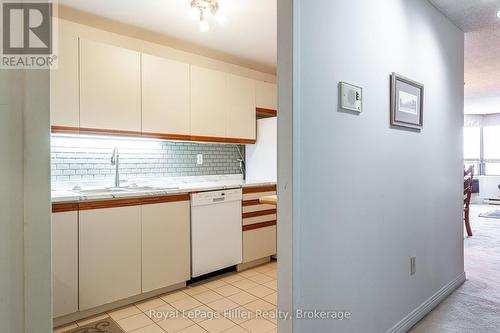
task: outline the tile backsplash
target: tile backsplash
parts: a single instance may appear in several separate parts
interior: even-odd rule
[[[172,177],[241,174],[239,159],[241,153],[244,157],[244,145],[181,142],[127,138],[105,138],[97,137],[53,135],[51,139],[51,177],[53,182],[114,179],[114,167],[110,162],[114,146],[119,149],[120,157],[120,179],[131,179],[145,177]],[[197,154],[203,154],[203,165],[197,165]]]

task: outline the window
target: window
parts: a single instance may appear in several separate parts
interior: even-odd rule
[[[484,151],[485,173],[487,175],[500,175],[500,126],[491,126],[489,127],[484,127],[483,132],[483,147]]]
[[[500,126],[493,126],[489,127],[484,127],[483,131],[484,149],[484,160],[493,160],[497,159],[500,163]]]
[[[479,161],[481,158],[481,127],[464,127],[464,160]]]
[[[464,164],[466,168],[473,164],[475,174],[492,175],[500,175],[500,126],[489,126],[485,127],[464,127]]]
[[[481,127],[464,127],[464,161],[465,169],[472,165],[474,166],[474,174],[480,174],[481,170],[481,138],[482,134]]]
[[[485,166],[485,174],[491,176],[495,175],[496,176],[500,175],[500,163],[486,163]]]

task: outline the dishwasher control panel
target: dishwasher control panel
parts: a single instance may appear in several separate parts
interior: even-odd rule
[[[191,193],[191,206],[196,206],[213,204],[226,202],[237,201],[242,201],[242,188],[232,189],[216,191],[205,192]]]

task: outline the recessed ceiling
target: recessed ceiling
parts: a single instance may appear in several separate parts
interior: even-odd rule
[[[500,21],[496,14],[500,9],[500,0],[429,0],[433,4],[457,25],[465,34],[465,95],[469,98],[495,97],[500,96]]]
[[[224,25],[220,25],[213,19],[209,19],[210,31],[201,33],[198,22],[190,17],[190,0],[62,0],[58,0],[60,5],[154,32],[204,48],[220,52],[242,60],[241,62],[256,64],[252,68],[274,74],[276,70],[277,58],[277,7],[276,0],[219,0],[220,11],[227,17],[227,21]]]

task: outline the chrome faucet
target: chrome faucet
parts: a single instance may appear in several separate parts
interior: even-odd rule
[[[246,179],[246,167],[245,160],[243,156],[243,152],[241,150],[240,146],[236,145],[235,146],[238,152],[240,158],[236,160],[239,162],[239,167],[243,177],[243,179]]]
[[[111,159],[111,165],[114,166],[115,166],[115,186],[116,188],[120,187],[119,165],[119,151],[117,147],[116,146],[113,150],[113,153]]]

